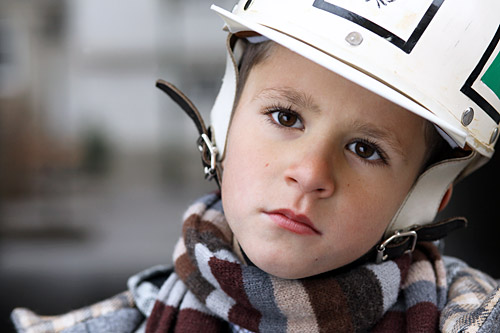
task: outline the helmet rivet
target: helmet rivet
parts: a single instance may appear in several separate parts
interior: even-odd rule
[[[352,32],[348,34],[345,39],[349,44],[353,46],[357,46],[361,44],[363,40],[363,39],[362,35],[358,32]]]
[[[250,6],[252,4],[253,0],[249,0],[245,3],[244,8],[245,12]]]
[[[474,111],[472,107],[469,107],[468,109],[463,112],[461,121],[464,126],[469,126],[472,121],[474,117]]]
[[[499,128],[497,126],[493,131],[491,136],[489,144],[493,144],[496,140],[498,137],[499,132]]]

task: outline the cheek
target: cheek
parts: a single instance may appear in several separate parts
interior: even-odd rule
[[[339,208],[339,213],[346,218],[345,232],[358,238],[372,238],[376,240],[380,237],[392,219],[404,198],[406,192],[398,190],[394,184],[370,184],[365,180],[358,183],[350,183],[345,189],[345,201]]]
[[[223,173],[221,191],[223,197],[235,202],[239,207],[244,202],[251,203],[265,196],[271,195],[269,187],[271,181],[272,183],[278,178],[273,176],[272,163],[261,154],[253,154],[250,152],[243,154],[238,154],[238,156],[232,156],[226,160]]]
[[[234,118],[228,139],[228,143],[226,149],[226,154],[223,166],[223,190],[228,189],[234,190],[234,192],[247,192],[252,188],[263,182],[263,179],[269,178],[272,171],[276,163],[273,163],[276,156],[276,152],[272,150],[272,145],[263,138],[265,134],[262,128],[255,118],[247,117],[243,116]]]
[[[260,190],[258,184],[264,176],[264,170],[267,163],[263,157],[263,155],[256,152],[252,144],[251,140],[246,140],[244,135],[240,135],[233,138],[229,137],[224,164],[221,191],[225,213],[229,217],[233,215],[242,213],[247,205],[242,205],[242,203],[250,203],[255,200],[256,195]]]

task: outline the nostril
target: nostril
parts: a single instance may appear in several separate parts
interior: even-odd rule
[[[289,177],[285,177],[286,182],[290,184],[296,184],[300,183],[295,178],[291,177],[287,176]]]
[[[316,193],[321,196],[325,195],[330,191],[326,188],[318,188],[317,190],[316,188]]]

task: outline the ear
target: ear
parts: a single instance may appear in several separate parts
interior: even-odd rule
[[[450,200],[452,195],[453,189],[453,184],[451,184],[445,193],[443,197],[439,207],[438,212],[440,212],[446,207]]]

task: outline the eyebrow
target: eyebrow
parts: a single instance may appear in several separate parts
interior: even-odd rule
[[[286,87],[281,88],[268,88],[264,89],[257,94],[253,99],[268,98],[274,98],[278,97],[286,100],[291,104],[299,108],[309,110],[319,114],[320,108],[313,100],[312,96],[305,93],[292,88]]]
[[[403,147],[401,142],[396,135],[394,135],[392,131],[388,129],[362,122],[358,120],[354,120],[351,124],[351,128],[362,133],[366,135],[377,139],[387,143],[389,147],[402,157],[404,162],[408,162],[408,158]]]

